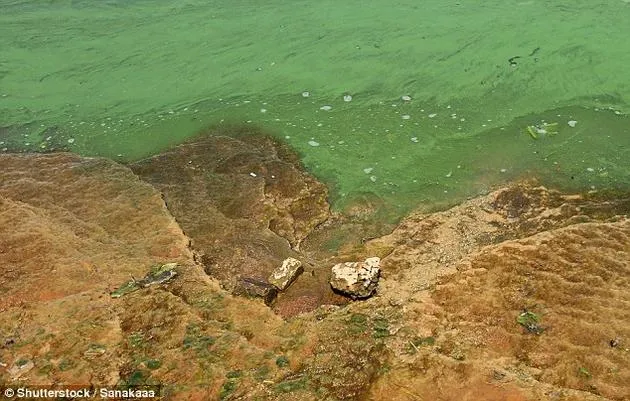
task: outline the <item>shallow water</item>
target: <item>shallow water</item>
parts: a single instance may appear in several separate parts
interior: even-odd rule
[[[186,139],[208,125],[240,123],[258,125],[297,148],[306,167],[332,187],[332,200],[339,208],[360,193],[372,193],[385,199],[399,214],[418,204],[443,206],[515,178],[537,176],[543,183],[573,190],[630,189],[630,121],[627,115],[630,96],[630,27],[630,4],[624,1],[490,1],[482,2],[404,1],[316,1],[158,1],[34,1],[0,0],[0,128],[0,149],[6,151],[66,148],[85,155],[101,155],[124,161],[140,159]],[[557,123],[557,134],[531,138],[526,127],[544,122]]]

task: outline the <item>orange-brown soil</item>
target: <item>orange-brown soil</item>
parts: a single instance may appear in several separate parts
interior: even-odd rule
[[[169,192],[168,184],[144,181],[129,168],[107,160],[84,158],[68,154],[0,155],[0,385],[33,384],[123,385],[161,384],[163,399],[190,400],[630,400],[630,221],[627,216],[630,202],[622,196],[599,198],[595,195],[566,195],[522,183],[470,200],[448,210],[431,214],[411,213],[388,235],[366,241],[362,246],[340,247],[339,260],[376,255],[382,257],[383,276],[376,297],[342,306],[319,306],[322,300],[296,290],[294,300],[283,307],[311,311],[285,320],[260,301],[231,295],[195,255],[200,252],[182,227],[193,224],[192,218],[168,210],[172,201],[190,202],[182,192]],[[204,208],[194,209],[202,222],[235,220],[259,234],[267,228],[274,236],[292,235],[291,244],[313,231],[311,238],[325,238],[329,227],[303,223],[275,198],[259,217],[284,215],[283,232],[272,230],[258,220],[248,226],[249,216],[226,216],[225,198],[206,216]],[[108,294],[133,276],[140,279],[153,265],[177,261],[177,275],[172,281],[113,298]],[[310,253],[286,246],[290,253],[304,258],[327,253]],[[528,329],[517,320],[524,315],[538,319]],[[317,241],[307,239],[309,250],[317,249]],[[308,288],[302,275],[294,285]],[[252,263],[240,253],[240,263]],[[196,172],[190,172],[189,181],[197,180]],[[250,166],[237,174],[249,175]]]

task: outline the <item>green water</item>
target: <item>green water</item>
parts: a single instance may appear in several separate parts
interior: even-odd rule
[[[45,150],[62,147],[86,155],[101,155],[124,161],[136,160],[184,140],[208,125],[241,123],[259,126],[291,144],[299,152],[306,167],[331,186],[334,204],[341,206],[360,193],[376,194],[401,213],[418,204],[448,204],[516,178],[537,176],[544,184],[575,190],[630,189],[630,121],[628,117],[630,94],[630,6],[628,1],[410,1],[290,1],[186,0],[36,1],[0,0],[0,150]],[[525,127],[543,122],[557,123],[557,134],[532,138]]]

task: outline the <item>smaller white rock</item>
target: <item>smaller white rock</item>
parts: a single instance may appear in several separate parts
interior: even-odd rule
[[[577,123],[578,122],[574,120],[570,120],[569,122],[568,120],[568,125],[571,127],[575,127]]]
[[[279,290],[282,291],[289,287],[289,286],[303,271],[302,262],[294,258],[290,257],[283,261],[281,266],[275,269],[268,278],[268,282],[273,285]]]
[[[257,177],[257,176],[254,172],[250,172],[249,175],[252,177]]]

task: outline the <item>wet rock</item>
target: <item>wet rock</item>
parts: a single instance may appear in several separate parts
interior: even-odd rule
[[[273,285],[279,290],[282,291],[286,289],[303,271],[302,262],[294,258],[288,258],[283,261],[281,266],[274,270],[268,279],[268,282]]]
[[[366,259],[364,262],[350,262],[340,263],[332,267],[332,277],[330,283],[333,288],[353,298],[366,298],[372,295],[377,287],[380,274],[380,258],[376,257]]]
[[[251,297],[257,297],[263,299],[266,305],[270,305],[273,303],[277,296],[278,291],[276,287],[266,282],[253,278],[248,277],[239,279],[237,286],[233,292],[235,295],[239,295]]]
[[[326,187],[301,169],[297,155],[286,146],[249,128],[229,130],[225,128],[199,137],[153,157],[131,164],[130,168],[143,179],[149,182],[161,191],[169,210],[191,240],[192,247],[198,254],[207,274],[219,280],[225,289],[232,291],[241,286],[240,278],[255,277],[264,280],[288,257],[299,258],[297,249],[309,233],[329,217]],[[282,297],[282,302],[290,303],[305,294],[294,291]],[[318,284],[318,292],[332,292],[326,281]]]

